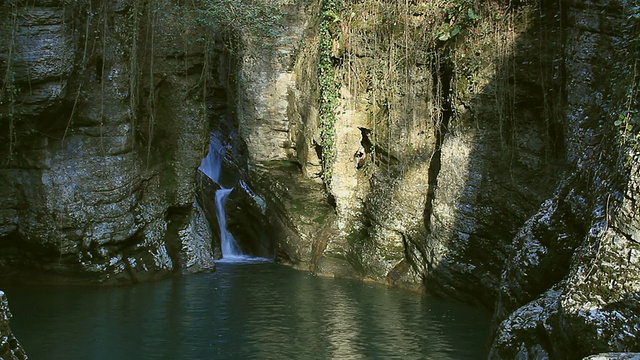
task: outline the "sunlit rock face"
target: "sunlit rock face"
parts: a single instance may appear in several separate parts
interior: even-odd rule
[[[250,161],[248,182],[266,199],[269,220],[279,239],[279,253],[284,261],[328,275],[365,278],[452,297],[492,307],[498,293],[502,269],[516,231],[552,193],[564,165],[562,119],[554,115],[561,107],[559,99],[545,100],[546,93],[560,93],[560,68],[554,65],[562,58],[561,23],[553,7],[544,9],[544,18],[536,7],[518,7],[514,21],[491,38],[466,34],[470,39],[454,44],[427,40],[431,34],[419,33],[442,19],[423,4],[377,4],[362,2],[343,9],[346,18],[329,20],[331,46],[329,60],[335,74],[329,80],[319,78],[319,43],[323,41],[318,24],[326,20],[309,14],[324,14],[314,4],[306,9],[307,18],[299,16],[289,20],[298,40],[284,39],[278,56],[250,59],[244,64],[239,85],[248,101],[241,106],[239,135],[246,141]],[[327,80],[335,87],[335,122],[328,131],[320,109],[326,95]],[[412,15],[408,24],[403,16],[393,20],[384,17],[406,12]],[[499,26],[489,18],[477,26],[482,29]],[[322,165],[333,150],[330,170]],[[396,60],[401,39],[403,46],[402,60]],[[330,141],[323,138],[323,132],[334,133]],[[387,28],[387,23],[399,23],[396,28]],[[269,111],[271,120],[262,118]]]
[[[28,359],[23,349],[9,328],[11,316],[12,317],[8,304],[7,298],[3,291],[0,291],[0,359],[7,360],[21,360]]]
[[[268,109],[284,122],[262,122],[260,141],[251,131],[250,118],[245,120],[246,131],[239,133],[249,145],[249,180],[266,201],[271,230],[278,235],[278,259],[328,275],[368,278],[497,308],[491,358],[574,358],[608,350],[625,351],[637,349],[637,316],[635,211],[635,155],[621,148],[614,122],[632,85],[628,48],[630,30],[628,8],[616,1],[604,3],[519,2],[516,7],[497,7],[460,41],[444,52],[439,41],[424,49],[443,56],[431,58],[414,58],[398,73],[392,71],[397,42],[417,46],[396,22],[393,29],[382,26],[378,14],[407,11],[414,25],[434,19],[426,9],[379,8],[364,1],[346,9],[341,19],[333,19],[331,57],[337,92],[331,149],[322,137],[322,82],[316,70],[319,65],[317,19],[310,22],[301,44],[291,67],[275,67],[264,87],[268,97],[279,99]],[[335,151],[329,180],[322,163],[329,150]],[[245,67],[245,80],[265,73],[263,68]],[[288,101],[285,114],[282,98],[286,92]]]
[[[0,266],[2,276],[17,280],[21,276],[33,279],[39,276],[74,282],[129,282],[164,276],[177,270],[198,271],[214,268],[212,250],[194,244],[211,242],[211,234],[201,229],[202,218],[193,206],[196,169],[206,150],[210,125],[200,96],[206,93],[200,79],[205,61],[202,46],[186,37],[177,20],[182,14],[168,11],[169,2],[154,2],[155,13],[136,0],[97,4],[91,2],[35,1],[26,5],[5,1],[2,6],[1,53],[0,67],[8,80],[0,102],[2,126],[0,229]],[[212,79],[206,89],[212,94],[217,85]]]

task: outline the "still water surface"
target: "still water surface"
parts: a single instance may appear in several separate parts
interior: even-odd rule
[[[219,263],[216,273],[187,276],[163,281],[116,288],[36,287],[11,287],[5,289],[14,315],[10,325],[32,360],[51,359],[476,359],[483,358],[490,318],[488,313],[458,304],[428,298],[396,289],[355,281],[327,279],[272,263],[254,262],[250,263]]]

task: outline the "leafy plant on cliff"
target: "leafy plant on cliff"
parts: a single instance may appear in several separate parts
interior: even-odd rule
[[[275,38],[280,34],[281,26],[279,22],[283,15],[281,7],[290,4],[292,0],[256,0],[252,1],[234,0],[194,0],[183,5],[177,4],[176,6],[190,9],[188,20],[192,26],[201,26],[208,30],[209,34],[220,32],[224,33],[231,42],[229,48],[231,50],[239,50],[243,48],[248,48],[248,43],[253,47],[259,47],[265,45],[262,41],[266,38]],[[199,40],[205,42],[206,32]]]
[[[339,14],[342,10],[343,6],[342,0],[324,0],[322,3],[322,15],[319,30],[319,55],[318,74],[320,89],[320,123],[323,171],[323,178],[326,184],[330,184],[332,175],[332,170],[336,155],[335,135],[336,111],[339,101],[338,84],[335,78],[334,59],[332,52],[334,35],[336,37],[336,25],[340,20]]]
[[[477,15],[473,8],[473,0],[454,0],[444,2],[442,10],[446,13],[446,21],[441,24],[438,28],[437,36],[439,41],[446,41],[456,36],[463,30],[473,25],[477,20],[481,19],[481,16]]]

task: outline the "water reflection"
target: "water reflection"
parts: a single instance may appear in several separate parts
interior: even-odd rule
[[[489,315],[474,309],[432,300],[397,290],[360,282],[324,279],[270,263],[219,263],[217,273],[183,277],[167,281],[119,288],[45,288],[15,287],[6,289],[14,315],[12,328],[32,359],[260,359],[273,358],[296,359],[386,359],[391,358],[414,359],[474,359],[482,357],[489,324]]]

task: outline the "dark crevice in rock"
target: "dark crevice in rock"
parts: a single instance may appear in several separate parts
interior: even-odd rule
[[[425,273],[430,269],[431,263],[432,262],[426,261],[428,269],[424,269],[424,264],[417,263],[415,256],[412,256],[411,249],[415,249],[420,253],[421,259],[429,259],[425,251],[424,247],[417,243],[412,239],[406,236],[404,233],[400,232],[402,239],[404,250],[404,260],[415,269],[419,269]]]
[[[370,137],[372,130],[363,127],[359,127],[361,134],[360,147],[354,155],[354,161],[355,159],[357,169],[362,169],[370,160],[372,151],[374,151],[374,147]]]
[[[85,283],[96,279],[91,276],[82,273],[80,267],[77,263],[78,253],[61,254],[55,244],[34,242],[34,238],[29,241],[15,231],[0,239],[0,276],[0,283]]]
[[[336,200],[333,194],[329,193],[327,193],[327,202],[333,209],[335,213],[337,206]]]
[[[104,62],[102,57],[101,56],[97,56],[97,57],[94,64],[96,76],[96,80],[98,84],[102,83],[103,76]]]
[[[179,235],[179,231],[187,226],[191,212],[191,206],[182,206],[178,207],[169,207],[166,212],[165,219],[167,223],[167,230],[165,234],[165,241],[167,252],[173,263],[173,269],[175,273],[181,271],[180,250],[181,252],[182,243]]]
[[[322,146],[314,140],[313,141],[313,147],[315,151],[318,158],[318,159],[322,160],[323,159],[322,154]]]
[[[370,136],[372,132],[372,130],[367,128],[359,127],[359,129],[361,133],[361,145],[366,153],[370,154],[373,150],[374,149],[372,141],[370,140]]]
[[[441,109],[440,120],[436,125],[435,130],[435,135],[436,139],[435,150],[432,155],[429,164],[428,183],[427,198],[424,213],[424,224],[428,235],[431,230],[430,221],[433,211],[433,204],[438,181],[438,177],[441,167],[442,146],[445,137],[448,131],[449,123],[452,115],[452,111],[450,97],[450,88],[453,75],[451,65],[445,60],[441,60],[435,66],[433,73],[434,94],[440,94]]]

